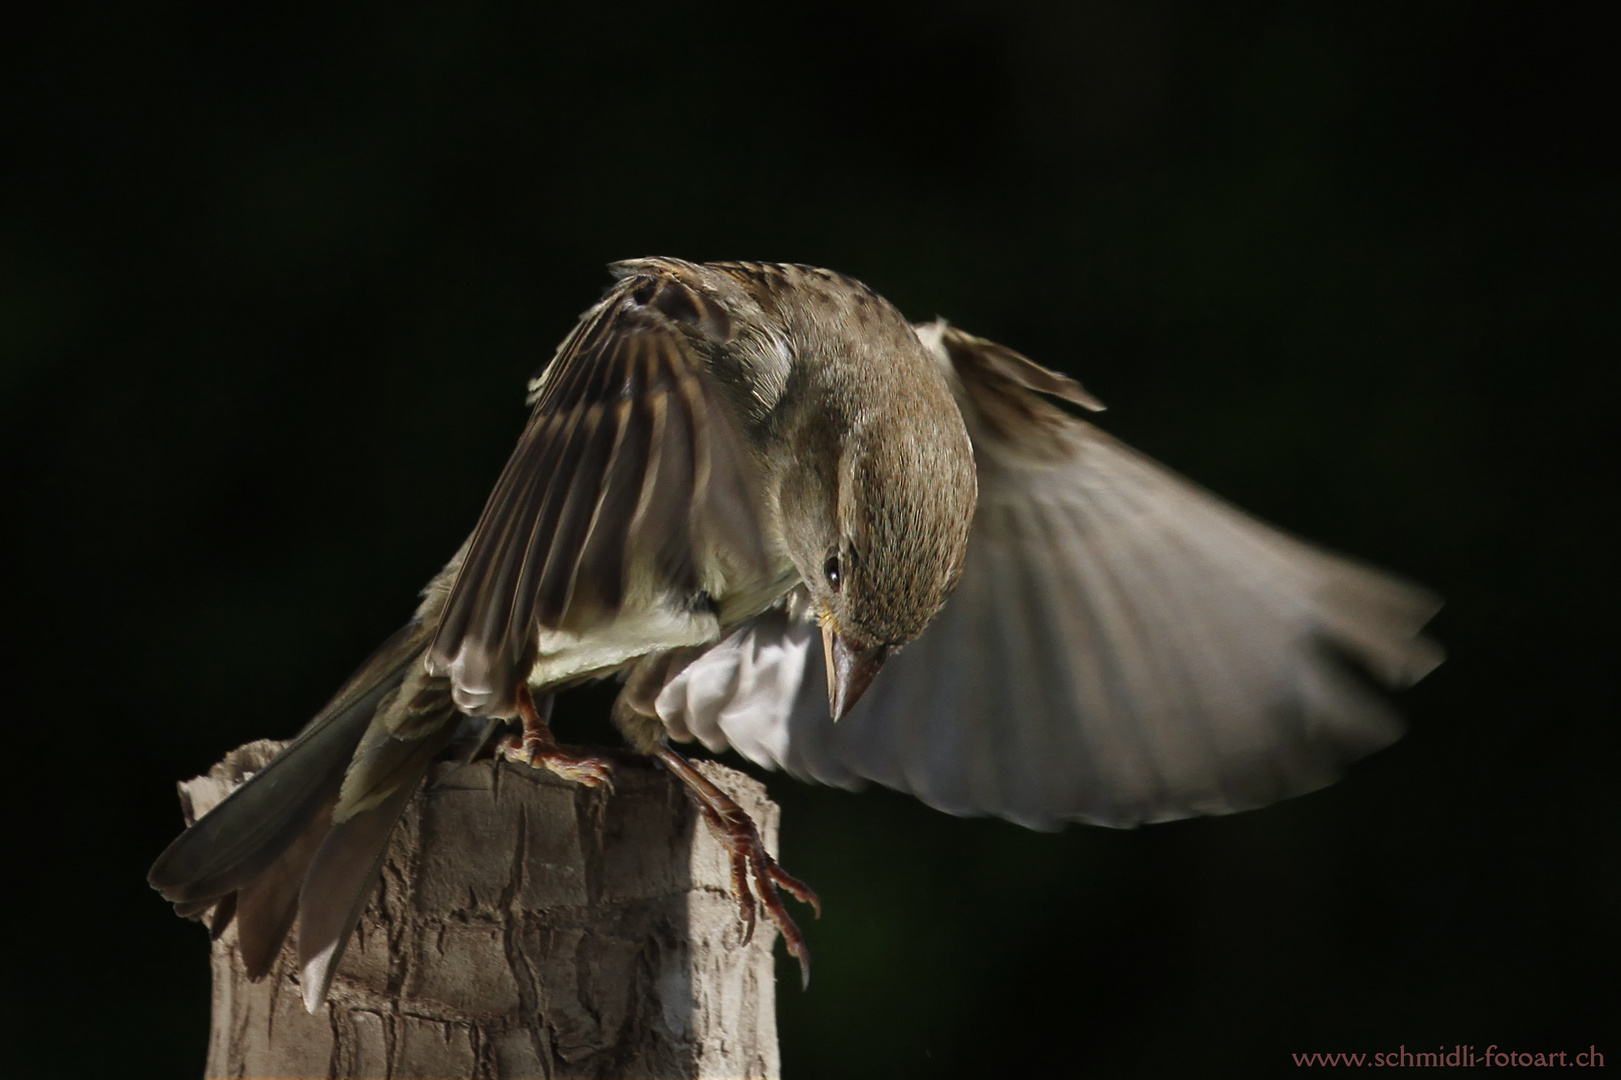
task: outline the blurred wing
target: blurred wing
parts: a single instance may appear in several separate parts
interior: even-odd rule
[[[683,604],[714,585],[714,577],[765,564],[748,459],[704,356],[730,339],[733,321],[714,300],[668,273],[627,276],[582,320],[532,387],[533,414],[480,519],[446,604],[429,659],[431,671],[451,677],[462,709],[484,715],[510,715],[516,689],[534,658],[538,632],[555,631],[578,637],[599,630],[627,612]]]
[[[1034,390],[1096,407],[1080,386],[1000,347],[938,324],[919,331],[953,373],[976,453],[981,491],[965,571],[955,594],[926,633],[893,658],[848,718],[836,726],[828,719],[817,627],[785,608],[741,627],[671,682],[657,703],[680,730],[807,778],[847,787],[872,779],[954,814],[997,814],[1039,829],[1072,819],[1119,826],[1251,808],[1328,784],[1347,763],[1399,738],[1402,726],[1366,675],[1393,689],[1414,682],[1440,661],[1439,649],[1418,634],[1439,604],[1429,593],[1274,531],[1039,397]]]

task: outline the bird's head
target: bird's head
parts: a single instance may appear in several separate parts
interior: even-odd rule
[[[959,414],[943,385],[934,401],[908,400],[887,415],[874,415],[845,432],[827,454],[807,454],[784,489],[782,504],[785,542],[822,623],[831,714],[836,721],[847,715],[894,650],[919,636],[948,599],[961,574],[977,496],[973,454]]]

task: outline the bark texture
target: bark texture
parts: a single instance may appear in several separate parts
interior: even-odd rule
[[[380,886],[348,950],[321,1015],[304,1012],[290,945],[264,981],[249,983],[237,955],[234,925],[213,945],[213,1023],[207,1062],[208,1077],[529,1078],[778,1077],[771,922],[763,919],[746,947],[729,883],[729,863],[677,781],[658,769],[628,760],[619,764],[614,793],[586,790],[543,771],[493,762],[437,765],[395,832]],[[266,740],[235,750],[209,774],[179,785],[188,821],[208,811],[282,745]],[[769,849],[776,848],[778,812],[757,782],[710,762],[699,767],[753,816]]]

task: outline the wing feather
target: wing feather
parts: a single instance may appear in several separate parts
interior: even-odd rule
[[[872,779],[957,814],[996,814],[1041,829],[1073,819],[1120,826],[1254,807],[1331,782],[1345,764],[1396,739],[1402,728],[1375,685],[1405,687],[1439,662],[1440,651],[1420,634],[1439,602],[1424,590],[1273,530],[1040,398],[1043,393],[1096,408],[1080,385],[1001,347],[937,324],[919,331],[953,375],[978,462],[980,499],[961,583],[930,629],[895,656],[847,719],[835,726],[827,716],[817,628],[783,609],[748,624],[674,677],[656,703],[661,714],[702,727],[711,746],[722,739],[762,764],[844,787]],[[712,666],[751,673],[743,688],[712,677]]]
[[[728,568],[764,568],[755,476],[736,423],[707,365],[734,327],[721,305],[672,265],[636,265],[571,332],[551,364],[532,382],[533,415],[481,517],[449,594],[429,658],[430,671],[451,677],[459,706],[478,715],[508,715],[546,633],[560,631],[576,640],[663,607],[680,608],[725,576]]]

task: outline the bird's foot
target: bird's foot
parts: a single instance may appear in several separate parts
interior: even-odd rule
[[[662,745],[653,755],[688,787],[714,836],[728,852],[731,864],[731,884],[744,928],[743,943],[751,941],[756,923],[756,902],[763,907],[783,937],[788,952],[799,962],[803,986],[808,986],[810,967],[809,951],[803,935],[788,912],[780,894],[784,891],[803,903],[811,905],[817,919],[822,913],[819,899],[810,887],[782,870],[766,850],[753,821],[735,801],[671,748]]]
[[[612,792],[613,765],[611,761],[602,756],[573,754],[562,748],[550,731],[548,720],[553,699],[550,694],[545,697],[542,708],[537,708],[527,687],[521,687],[518,696],[519,713],[523,726],[522,735],[507,735],[498,743],[497,752],[504,760],[546,769],[566,780],[592,788],[606,786]]]
[[[504,760],[547,770],[564,779],[591,788],[605,786],[612,792],[613,763],[605,757],[571,754],[555,743],[548,747],[532,746],[527,739],[516,735],[507,735],[497,744],[496,751]]]

